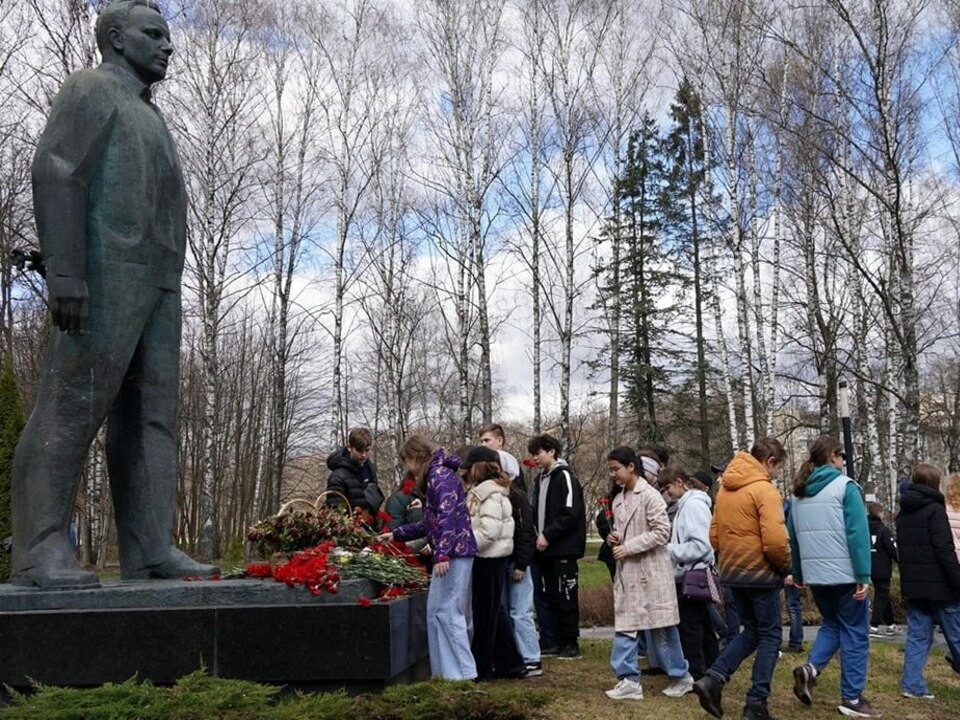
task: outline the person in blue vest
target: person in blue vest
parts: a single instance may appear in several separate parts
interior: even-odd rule
[[[810,454],[794,480],[794,498],[788,521],[794,584],[798,589],[808,585],[822,617],[822,623],[806,663],[794,668],[794,694],[803,704],[812,705],[812,691],[818,677],[836,653],[840,652],[840,677],[841,701],[837,711],[848,717],[880,717],[881,713],[870,705],[863,693],[866,682],[869,653],[869,607],[868,596],[871,574],[871,542],[866,510],[858,484],[844,474],[845,456],[843,445],[835,438],[825,435],[819,437],[810,448]]]

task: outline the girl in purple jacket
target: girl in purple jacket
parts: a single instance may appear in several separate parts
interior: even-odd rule
[[[401,526],[381,537],[403,541],[426,537],[433,553],[434,563],[427,604],[427,622],[428,644],[432,676],[452,680],[474,680],[477,674],[468,631],[468,618],[470,606],[472,565],[477,548],[466,503],[466,491],[457,474],[459,458],[449,455],[422,436],[415,435],[407,439],[400,451],[400,456],[406,467],[417,479],[417,488],[426,499],[421,521]]]

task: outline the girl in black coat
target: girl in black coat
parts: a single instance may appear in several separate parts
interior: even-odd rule
[[[871,581],[874,587],[874,599],[870,624],[871,637],[881,637],[881,624],[887,624],[886,635],[898,634],[899,630],[894,623],[893,609],[890,600],[890,582],[892,575],[893,564],[899,562],[897,548],[890,530],[883,522],[883,507],[878,503],[872,502],[867,505],[869,526],[871,538]]]
[[[912,483],[902,493],[900,511],[896,523],[901,575],[902,593],[907,605],[908,621],[901,689],[903,697],[929,699],[933,697],[926,684],[923,673],[933,640],[935,624],[939,622],[953,658],[960,657],[960,567],[947,517],[944,496],[940,491],[941,475],[939,468],[921,463],[913,472]]]

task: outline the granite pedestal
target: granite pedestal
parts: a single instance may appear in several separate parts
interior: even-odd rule
[[[51,685],[92,686],[136,677],[165,685],[203,666],[214,676],[316,689],[346,688],[350,692],[377,690],[391,684],[425,679],[429,673],[425,624],[426,592],[360,607],[359,597],[375,597],[374,583],[362,580],[341,581],[339,594],[314,596],[302,587],[290,588],[270,580],[105,582],[102,588],[78,591],[39,591],[0,584],[0,683],[25,688],[32,680]]]

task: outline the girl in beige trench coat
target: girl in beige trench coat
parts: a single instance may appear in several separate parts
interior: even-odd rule
[[[614,700],[643,698],[637,659],[637,645],[641,632],[647,630],[663,669],[673,681],[662,693],[671,697],[679,697],[691,691],[694,682],[682,652],[678,629],[679,611],[671,561],[666,546],[670,537],[670,526],[664,501],[659,492],[639,477],[640,462],[631,447],[617,447],[608,456],[608,467],[611,477],[622,489],[612,500],[613,528],[606,541],[612,546],[617,568],[614,580],[615,634],[610,664],[618,678],[618,684],[605,694]]]

